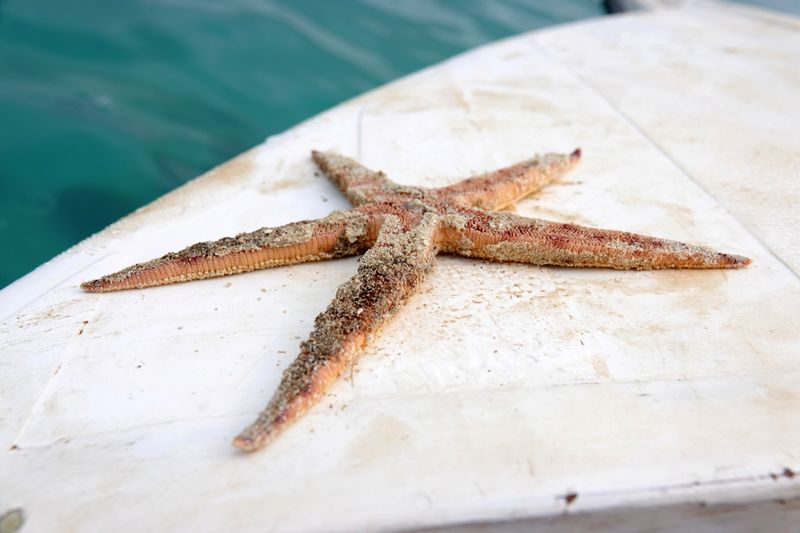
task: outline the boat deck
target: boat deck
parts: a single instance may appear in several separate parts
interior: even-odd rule
[[[21,508],[27,531],[231,530],[336,531],[471,527],[506,531],[590,527],[597,531],[686,526],[696,530],[783,530],[800,519],[800,234],[800,150],[800,20],[742,6],[689,1],[680,8],[609,17],[526,34],[485,46],[356,98],[268,140],[91,237],[0,292],[0,380],[0,513]],[[662,236],[749,256],[754,262],[747,270],[626,272],[495,264],[441,256],[431,278],[322,402],[262,452],[244,455],[229,441],[266,403],[317,315],[356,268],[356,258],[301,265],[154,289],[106,294],[83,294],[78,283],[195,242],[326,214],[349,205],[335,187],[314,170],[310,149],[335,149],[406,184],[437,186],[543,152],[569,152],[578,145],[585,156],[576,171],[516,207],[523,215]]]

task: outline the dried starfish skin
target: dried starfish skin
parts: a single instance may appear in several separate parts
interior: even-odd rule
[[[717,252],[707,247],[692,245],[676,241],[611,230],[606,230],[519,216],[511,213],[497,213],[473,211],[466,216],[449,216],[443,232],[448,238],[442,242],[442,251],[464,256],[506,262],[573,267],[597,267],[629,270],[734,268],[748,264],[750,259]]]
[[[128,267],[118,272],[82,284],[81,288],[90,292],[102,292],[141,288],[247,272],[254,270],[341,257],[358,254],[370,247],[377,232],[377,218],[357,210],[336,211],[324,219],[312,221],[301,221],[274,228],[262,228],[255,231],[213,241],[194,244],[180,251],[167,254],[160,258]]]
[[[368,342],[431,272],[438,251],[483,259],[549,265],[630,269],[691,268],[739,268],[751,263],[747,257],[720,253],[704,247],[625,232],[584,227],[490,211],[507,206],[563,175],[580,160],[580,149],[568,155],[548,154],[437,189],[403,186],[391,182],[382,172],[375,172],[346,157],[334,153],[312,152],[313,160],[357,207],[314,221],[303,221],[197,245],[80,285],[86,291],[107,291],[142,287],[222,275],[366,252],[359,262],[357,274],[341,286],[328,308],[316,318],[314,328],[296,360],[287,368],[275,394],[255,422],[234,439],[234,445],[247,452],[262,448],[313,405],[347,366],[355,360]]]
[[[496,210],[505,208],[528,195],[540,189],[573,168],[578,162],[581,156],[581,149],[577,149],[567,157],[560,154],[548,154],[518,163],[514,165],[463,180],[450,186],[439,188],[438,193],[461,205],[489,210]]]
[[[383,224],[376,243],[360,260],[357,274],[341,286],[327,309],[316,318],[314,328],[308,340],[301,344],[300,354],[286,370],[276,393],[254,423],[242,432],[234,441],[235,446],[246,451],[254,451],[266,445],[287,425],[301,415],[323,395],[329,386],[349,364],[353,363],[366,344],[424,280],[432,270],[436,253],[434,243],[438,222],[432,213],[428,213],[411,229],[405,230],[399,218],[389,214]]]

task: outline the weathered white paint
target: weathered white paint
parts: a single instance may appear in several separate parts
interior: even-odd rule
[[[800,450],[800,281],[797,274],[797,183],[792,181],[797,155],[799,99],[791,69],[800,59],[798,21],[744,8],[694,3],[678,10],[608,18],[525,35],[482,48],[357,98],[276,137],[118,222],[0,292],[0,444],[0,512],[23,507],[27,520],[24,531],[233,530],[382,530],[500,522],[499,528],[587,524],[646,524],[650,515],[668,525],[727,510],[773,529],[798,513]],[[442,257],[432,278],[324,401],[266,450],[252,455],[238,454],[229,441],[265,404],[316,316],[355,269],[356,259],[304,265],[162,288],[103,295],[80,293],[79,282],[196,241],[327,213],[347,204],[333,186],[316,174],[307,154],[311,148],[336,149],[409,184],[440,185],[541,152],[584,148],[584,162],[562,182],[518,205],[521,214],[660,235],[751,256],[755,263],[744,271],[627,273],[504,265]]]

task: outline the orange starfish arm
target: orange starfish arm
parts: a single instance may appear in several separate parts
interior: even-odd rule
[[[750,264],[750,259],[742,256],[720,253],[705,247],[625,232],[593,228],[524,217],[509,213],[492,213],[476,210],[466,211],[461,215],[451,215],[442,231],[442,250],[461,255],[499,261],[509,261],[541,265],[646,270],[655,269],[678,269],[739,268]]]
[[[354,205],[358,206],[368,202],[380,194],[393,189],[394,185],[383,172],[370,170],[352,159],[333,152],[322,152],[314,150],[311,155],[317,165],[339,188]]]
[[[450,200],[462,206],[493,210],[501,209],[538,190],[564,174],[577,164],[581,155],[580,148],[568,155],[551,153],[540,156],[500,169],[466,179],[449,186],[434,190]]]
[[[362,351],[366,343],[407,299],[426,277],[432,268],[435,254],[434,244],[438,223],[435,216],[422,216],[413,228],[406,230],[398,217],[387,215],[374,246],[360,260],[357,274],[340,287],[328,308],[316,318],[314,328],[308,340],[302,343],[299,356],[284,372],[281,382],[272,399],[256,420],[233,441],[235,446],[246,451],[254,451],[265,446],[320,398],[348,364],[352,364]]]
[[[346,211],[338,211],[322,219],[292,223],[274,228],[265,228],[214,241],[198,243],[177,252],[166,254],[160,258],[128,267],[118,272],[81,284],[83,290],[91,292],[102,292],[147,287],[246,272],[254,270],[359,254],[370,247],[377,231],[376,218],[356,209]]]

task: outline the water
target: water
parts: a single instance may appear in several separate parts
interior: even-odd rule
[[[0,236],[4,251],[0,265],[0,288],[129,212],[266,138],[347,98],[480,44],[535,28],[602,14],[601,0],[308,0],[274,1],[246,0],[207,1],[203,0],[0,0]]]

